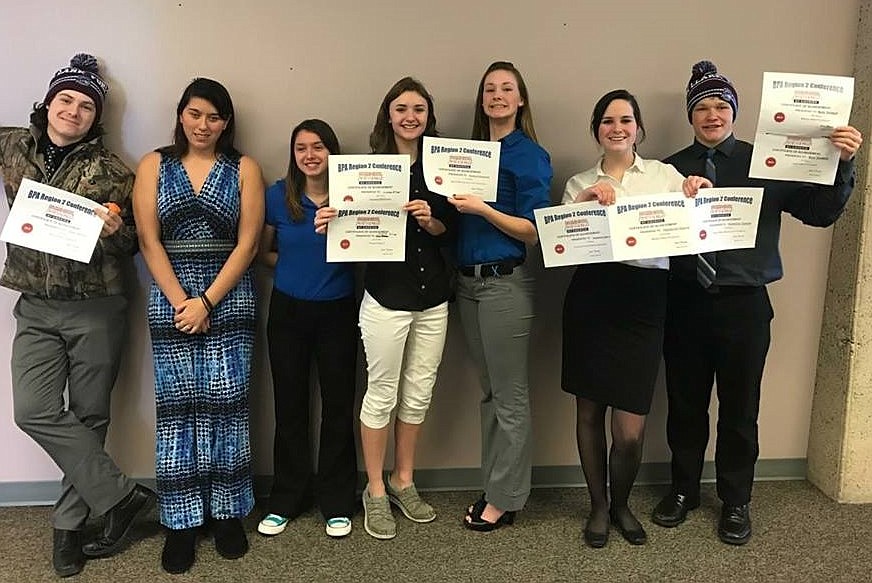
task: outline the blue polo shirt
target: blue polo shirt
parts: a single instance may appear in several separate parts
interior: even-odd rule
[[[497,210],[506,214],[525,218],[535,224],[534,209],[551,206],[550,185],[553,173],[548,152],[525,135],[519,128],[500,140],[501,147],[496,201],[486,203]],[[461,214],[457,249],[458,265],[465,266],[515,259],[523,262],[526,255],[525,243],[507,235],[479,215]]]
[[[274,287],[281,292],[296,299],[312,301],[328,301],[352,296],[354,292],[354,280],[353,263],[326,263],[326,236],[316,233],[314,229],[314,219],[317,207],[307,196],[302,195],[303,219],[299,222],[292,221],[285,200],[285,180],[279,180],[266,191],[266,223],[275,228],[278,256],[274,276]]]

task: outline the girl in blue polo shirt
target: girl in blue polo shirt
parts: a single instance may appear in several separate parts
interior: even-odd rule
[[[479,84],[472,139],[501,141],[497,201],[490,203],[471,195],[458,195],[448,200],[461,212],[458,240],[458,304],[470,352],[479,370],[483,393],[481,408],[483,495],[467,512],[464,525],[472,530],[488,531],[513,522],[515,511],[523,509],[529,494],[532,458],[532,436],[528,389],[528,346],[533,313],[533,279],[525,269],[526,245],[538,242],[532,210],[549,206],[552,172],[549,154],[537,144],[527,89],[520,72],[509,62],[495,62],[489,66]]]
[[[274,478],[267,514],[259,524],[258,531],[265,535],[276,535],[283,531],[289,522],[317,502],[326,521],[326,533],[331,536],[344,536],[351,532],[351,517],[354,513],[357,466],[353,430],[353,414],[358,333],[354,286],[353,263],[326,263],[326,238],[314,232],[313,226],[316,210],[328,202],[328,155],[341,153],[335,132],[323,120],[309,119],[292,129],[288,177],[275,183],[266,193],[266,219],[261,242],[261,262],[275,269],[267,328],[275,407]],[[317,475],[313,475],[309,434],[309,373],[313,357],[317,366],[322,399],[320,444]]]

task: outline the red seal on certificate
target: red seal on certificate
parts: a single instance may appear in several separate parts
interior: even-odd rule
[[[344,239],[340,241],[340,247],[343,249],[348,249],[350,246],[350,241],[346,239]]]
[[[777,112],[774,116],[774,121],[778,123],[782,123],[785,119],[785,114],[782,112]]]
[[[438,185],[442,185],[443,181],[442,177],[440,176],[436,176],[434,179],[435,183]]]
[[[350,195],[345,195],[343,198],[343,202],[353,202],[354,200],[352,196]]]
[[[22,232],[26,233],[30,233],[33,229],[33,225],[30,223],[22,223],[21,228]]]
[[[635,237],[629,236],[631,237],[627,237],[626,241],[626,245],[630,247],[632,247],[636,245],[637,241]]]
[[[704,240],[707,238],[707,234],[706,230],[702,229],[704,230],[700,230],[699,234],[699,238],[700,240]]]
[[[765,165],[770,168],[775,166],[776,164],[776,159],[773,157],[767,157],[765,161]]]
[[[556,244],[554,248],[554,250],[557,254],[561,254],[565,252],[565,247],[561,244]]]

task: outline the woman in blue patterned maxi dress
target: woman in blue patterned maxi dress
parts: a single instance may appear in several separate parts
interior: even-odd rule
[[[190,83],[179,102],[174,144],[147,155],[139,165],[134,193],[134,207],[143,257],[154,279],[148,300],[148,320],[152,340],[157,404],[156,470],[161,522],[169,529],[162,554],[162,567],[172,574],[187,571],[194,562],[197,528],[209,521],[217,550],[225,558],[240,558],[249,547],[240,519],[252,509],[254,503],[251,479],[247,396],[255,328],[255,293],[250,265],[256,253],[258,236],[263,220],[263,183],[258,165],[233,147],[234,123],[232,102],[225,88],[215,81],[199,78]]]

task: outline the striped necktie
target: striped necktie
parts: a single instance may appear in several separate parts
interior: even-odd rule
[[[717,270],[717,257],[715,252],[698,254],[696,270],[697,280],[704,289],[709,289],[715,282]],[[717,176],[716,167],[713,159],[716,152],[716,148],[709,148],[706,153],[704,174],[715,186]]]

